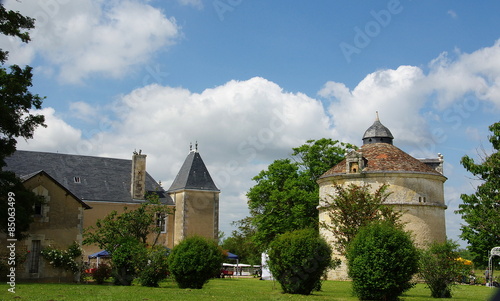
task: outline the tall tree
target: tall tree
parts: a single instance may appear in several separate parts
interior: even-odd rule
[[[299,229],[310,228],[318,229],[318,211],[319,197],[317,179],[325,172],[343,159],[346,150],[355,148],[354,146],[329,139],[321,139],[316,141],[311,139],[301,146],[293,149],[292,159],[278,159],[268,166],[267,170],[262,171],[252,179],[258,183],[247,192],[251,223],[256,227],[256,232],[253,238],[261,251],[267,248],[268,244],[279,234]]]
[[[7,220],[8,208],[15,208],[16,218],[15,237],[22,238],[22,234],[29,228],[34,203],[39,200],[34,194],[27,191],[23,186],[21,182],[13,173],[2,170],[5,165],[5,158],[13,154],[16,149],[16,138],[28,139],[33,137],[34,130],[38,126],[44,126],[44,116],[31,113],[31,109],[41,109],[43,99],[36,94],[32,94],[29,89],[32,85],[32,69],[29,65],[22,68],[17,65],[11,65],[6,68],[5,63],[8,57],[8,52],[0,49],[0,178],[0,220]],[[28,30],[34,28],[34,19],[24,16],[17,12],[6,10],[2,3],[0,3],[0,34],[16,37],[26,43],[30,41]],[[0,232],[12,234],[7,228],[7,223],[0,223]],[[8,202],[8,194],[14,195],[15,202]]]
[[[482,162],[476,163],[473,159],[468,156],[462,157],[461,162],[465,169],[476,177],[481,183],[476,189],[475,193],[469,195],[465,194],[461,194],[462,203],[456,212],[460,214],[465,222],[461,229],[462,232],[460,237],[468,242],[468,248],[471,252],[475,263],[479,264],[486,265],[488,261],[488,253],[492,248],[500,245],[500,152],[500,121],[488,127],[491,133],[489,140],[493,147],[494,151],[490,154],[483,157]]]
[[[256,229],[251,222],[251,218],[247,217],[241,220],[233,222],[232,225],[237,225],[238,229],[232,231],[231,236],[227,238],[222,242],[221,247],[226,250],[237,255],[240,262],[243,262],[247,264],[260,264],[261,260],[261,253],[252,238],[255,235]]]
[[[349,245],[361,228],[366,226],[375,221],[379,221],[383,220],[395,226],[403,226],[399,220],[401,213],[393,210],[391,206],[383,205],[390,193],[386,192],[388,187],[386,184],[381,185],[374,193],[371,193],[371,186],[367,184],[361,185],[350,184],[346,187],[335,185],[336,194],[327,199],[321,207],[322,210],[326,211],[329,219],[328,223],[322,222],[320,226],[332,232],[334,239],[334,246],[336,251],[344,255]]]

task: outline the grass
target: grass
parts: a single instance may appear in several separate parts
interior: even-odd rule
[[[262,281],[255,279],[235,278],[231,279],[213,279],[200,290],[180,289],[171,281],[162,282],[159,288],[151,288],[135,285],[128,287],[108,285],[82,284],[55,284],[17,283],[15,294],[7,292],[8,286],[4,283],[0,285],[0,300],[41,300],[45,301],[82,300],[107,300],[111,301],[120,300],[229,300],[307,300],[314,301],[321,300],[354,301],[358,299],[351,295],[351,282],[326,281],[323,286],[323,291],[317,292],[309,296],[283,294],[277,282],[267,281]],[[489,300],[496,289],[482,286],[457,285],[454,290],[452,300],[477,301]],[[430,297],[430,290],[423,284],[419,284],[404,295],[402,299],[408,301],[439,300]]]

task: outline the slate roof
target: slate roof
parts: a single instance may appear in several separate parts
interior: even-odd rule
[[[71,192],[80,199],[84,201],[92,201],[115,202],[132,203],[141,202],[144,200],[133,200],[130,193],[131,181],[132,160],[110,158],[67,154],[18,150],[10,157],[6,158],[7,165],[4,170],[13,171],[19,177],[23,177],[42,170]],[[170,197],[150,175],[146,172],[146,191],[157,192],[162,202],[173,205],[174,203]]]
[[[181,190],[188,190],[190,189],[195,190],[220,191],[216,186],[211,177],[200,155],[197,151],[191,151],[188,155],[183,164],[180,170],[168,191],[171,192]]]
[[[442,176],[443,175],[431,167],[401,150],[392,144],[384,143],[373,143],[364,145],[356,152],[360,152],[365,160],[365,167],[362,172],[370,173],[391,172],[414,173],[420,173],[433,174]],[[320,176],[323,178],[346,173],[346,161],[345,159]]]
[[[392,144],[392,142],[394,138],[392,134],[389,129],[382,124],[377,117],[377,118],[374,122],[365,132],[362,139],[364,144],[383,142]]]

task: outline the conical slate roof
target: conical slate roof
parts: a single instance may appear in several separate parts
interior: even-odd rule
[[[375,121],[365,132],[363,136],[363,144],[378,143],[384,143],[393,144],[393,140],[394,138],[392,134],[389,129],[382,124],[379,119],[377,113],[377,117]]]
[[[212,179],[200,155],[197,151],[191,151],[188,155],[183,164],[180,170],[168,191],[169,192],[180,190],[191,189],[198,190],[215,191],[219,191]]]

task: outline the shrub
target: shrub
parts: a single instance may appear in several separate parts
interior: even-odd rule
[[[280,284],[285,293],[309,295],[313,289],[320,288],[321,277],[332,262],[331,255],[331,249],[325,240],[319,236],[316,230],[310,229],[303,229],[285,233],[279,236],[270,244],[269,254],[269,267],[273,275]]]
[[[458,244],[448,239],[445,243],[435,243],[430,245],[428,249],[423,251],[420,262],[420,275],[425,281],[431,292],[431,296],[434,298],[452,298],[451,290],[456,281],[467,275],[468,270],[464,264],[459,259]]]
[[[117,248],[112,252],[112,273],[115,285],[124,285],[129,286],[137,275],[138,269],[146,264],[146,249],[145,245],[135,238],[131,237],[124,237]]]
[[[101,263],[92,273],[92,277],[96,282],[98,284],[103,284],[105,280],[109,279],[111,277],[112,271],[111,266],[105,263]]]
[[[141,269],[139,276],[139,281],[143,286],[154,287],[158,287],[159,282],[167,277],[168,269],[168,261],[169,250],[162,246],[157,245],[148,250],[147,260],[147,264]]]
[[[52,267],[60,268],[75,273],[79,272],[81,267],[80,260],[80,256],[82,255],[82,251],[79,245],[75,242],[67,248],[69,250],[60,250],[49,246],[41,250],[42,257],[46,259]]]
[[[361,300],[397,300],[400,295],[414,285],[411,281],[412,277],[418,270],[418,252],[413,243],[409,234],[387,223],[381,222],[375,222],[361,229],[348,247],[347,258],[348,262],[348,275],[353,279],[353,290],[355,295]]]
[[[216,242],[202,237],[194,236],[185,239],[174,247],[168,259],[168,265],[170,271],[180,288],[190,288],[201,289],[206,282],[211,278],[217,275],[220,271],[221,266],[224,257],[221,249],[217,246]]]

